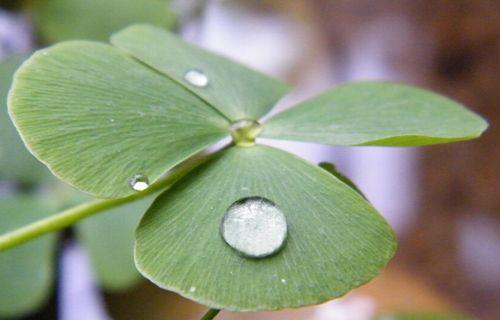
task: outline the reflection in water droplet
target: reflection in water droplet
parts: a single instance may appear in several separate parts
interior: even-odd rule
[[[283,246],[285,242],[287,234],[287,225],[285,217],[283,213],[279,207],[269,200],[261,197],[249,197],[237,201],[229,207],[221,223],[221,234],[226,243],[245,257],[254,258],[261,258],[269,256],[278,252]]]
[[[191,286],[189,290],[189,292],[193,293],[194,292],[196,291],[196,287],[192,286]]]
[[[208,77],[200,70],[195,69],[191,69],[185,73],[184,78],[187,82],[194,86],[199,87],[206,87],[208,84]]]
[[[140,174],[134,175],[130,182],[130,186],[136,191],[142,191],[148,188],[149,186],[149,182],[147,176]]]
[[[283,284],[286,284],[286,279],[282,278],[281,281]]]

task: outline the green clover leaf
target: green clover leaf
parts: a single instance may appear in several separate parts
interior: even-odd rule
[[[405,85],[381,82],[360,82],[341,85],[297,106],[274,116],[265,126],[261,137],[302,141],[336,145],[418,146],[465,140],[476,138],[487,128],[487,124],[482,118],[450,99],[428,91]]]
[[[173,290],[189,298],[212,307],[241,311],[271,310],[315,304],[341,295],[375,277],[394,254],[396,246],[394,234],[386,222],[346,178],[331,170],[319,168],[283,151],[255,144],[256,136],[346,145],[421,145],[470,139],[478,136],[487,126],[485,121],[456,103],[435,94],[406,86],[384,83],[363,83],[342,86],[276,116],[262,126],[256,123],[288,89],[281,82],[185,42],[165,31],[144,24],[127,28],[112,37],[112,46],[90,42],[66,42],[38,52],[19,69],[9,96],[9,111],[28,148],[60,178],[85,192],[102,197],[118,198],[136,194],[181,162],[230,134],[234,142],[183,177],[156,199],[136,229],[135,262],[141,273],[162,288]],[[251,220],[244,220],[258,227],[260,238],[243,243],[241,252],[234,250],[221,223],[230,219],[229,226],[245,229],[248,225],[229,215],[232,208],[249,211]],[[262,231],[267,229],[287,232],[270,256],[250,259],[248,252],[258,252],[270,236]],[[287,229],[282,228],[277,211],[283,215]],[[262,199],[251,203],[245,207],[247,199]]]
[[[387,223],[358,193],[324,170],[286,152],[274,148],[258,145],[253,147],[233,147],[222,152],[216,158],[201,166],[158,198],[144,216],[136,232],[135,258],[141,273],[159,286],[214,308],[240,311],[273,310],[315,304],[340,296],[373,278],[395,253],[395,236]],[[228,207],[237,200],[256,195],[272,200],[285,213],[289,232],[285,247],[274,256],[262,259],[249,259],[235,253],[233,249],[223,242],[219,233],[220,222]]]
[[[206,103],[172,80],[139,63],[116,48],[95,42],[74,41],[55,45],[45,50],[39,51],[23,64],[15,76],[12,90],[9,96],[10,112],[27,146],[36,157],[46,164],[53,173],[64,181],[83,191],[99,197],[123,197],[134,192],[130,185],[136,175],[145,175],[151,183],[172,167],[227,135],[228,121]]]

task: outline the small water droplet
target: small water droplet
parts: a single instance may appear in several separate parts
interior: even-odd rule
[[[209,81],[207,76],[203,73],[203,71],[196,69],[193,69],[189,70],[185,73],[184,78],[187,82],[194,86],[199,87],[205,87],[207,86]]]
[[[192,286],[191,286],[189,290],[190,293],[192,293],[196,291],[196,287]]]
[[[113,123],[115,120],[116,119],[110,118],[109,121]]]
[[[221,234],[226,243],[245,257],[254,258],[263,258],[275,254],[282,248],[285,243],[287,232],[287,225],[285,217],[280,208],[270,200],[260,197],[247,197],[239,200],[233,203],[228,209],[221,223]]]
[[[284,285],[285,284],[287,283],[286,279],[282,278],[281,281]]]
[[[147,176],[140,174],[136,174],[138,175],[134,175],[130,182],[130,186],[136,191],[142,191],[148,188],[149,186],[149,182]]]

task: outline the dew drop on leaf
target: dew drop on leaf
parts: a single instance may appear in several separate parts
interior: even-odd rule
[[[287,225],[285,217],[280,208],[270,200],[260,197],[247,197],[239,200],[233,203],[228,209],[222,220],[220,230],[223,238],[225,242],[243,256],[250,258],[263,258],[275,254],[284,246],[287,235]]]
[[[149,186],[149,181],[147,177],[147,176],[140,174],[136,174],[138,175],[134,175],[132,179],[130,181],[130,185],[134,191],[142,191],[148,188]]]
[[[184,79],[190,84],[197,87],[205,87],[207,86],[209,81],[207,76],[200,70],[195,69],[191,69],[186,72],[184,76]]]

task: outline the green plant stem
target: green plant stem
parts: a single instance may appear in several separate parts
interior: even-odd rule
[[[199,320],[210,320],[214,319],[221,310],[215,309],[211,309]]]
[[[0,236],[0,252],[7,250],[15,246],[22,244],[45,234],[59,230],[69,226],[80,220],[114,207],[140,199],[167,188],[202,163],[212,157],[206,156],[185,166],[181,167],[165,177],[160,179],[144,191],[135,193],[125,198],[96,200],[79,205],[28,225],[4,234]]]

